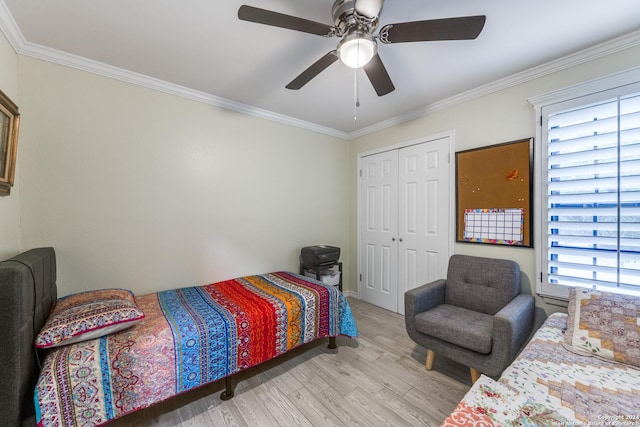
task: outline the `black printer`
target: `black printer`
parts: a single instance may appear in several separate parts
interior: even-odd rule
[[[326,266],[331,266],[337,263],[340,257],[340,248],[326,245],[317,245],[315,246],[302,247],[300,255],[300,264],[305,267],[312,268],[316,268]]]

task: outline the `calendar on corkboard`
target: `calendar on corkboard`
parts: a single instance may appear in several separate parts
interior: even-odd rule
[[[533,176],[533,138],[521,140],[474,149],[456,152],[456,242],[503,245],[532,248],[532,198]]]

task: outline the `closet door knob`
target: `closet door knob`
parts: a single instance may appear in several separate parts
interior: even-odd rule
[[[392,241],[396,242],[394,241],[396,240],[395,237],[394,238],[393,236]]]
[[[402,242],[404,240],[401,238],[399,238],[399,242]]]

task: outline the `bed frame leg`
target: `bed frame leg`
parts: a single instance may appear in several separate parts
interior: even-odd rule
[[[336,342],[336,338],[334,337],[329,337],[329,342],[328,347],[329,349],[333,349],[337,348]]]
[[[228,400],[234,397],[234,392],[230,377],[226,377],[225,380],[225,391],[223,391],[220,395],[220,399],[224,401]]]

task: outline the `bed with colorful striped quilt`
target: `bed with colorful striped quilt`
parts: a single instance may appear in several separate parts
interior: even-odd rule
[[[294,348],[319,338],[343,335],[357,337],[357,328],[346,299],[335,287],[290,272],[278,272],[234,279],[203,286],[176,289],[136,297],[137,304],[145,312],[145,319],[129,329],[91,340],[54,349],[44,358],[34,397],[38,426],[85,426],[100,425],[129,413],[152,405],[189,390],[220,379],[278,356]]]

